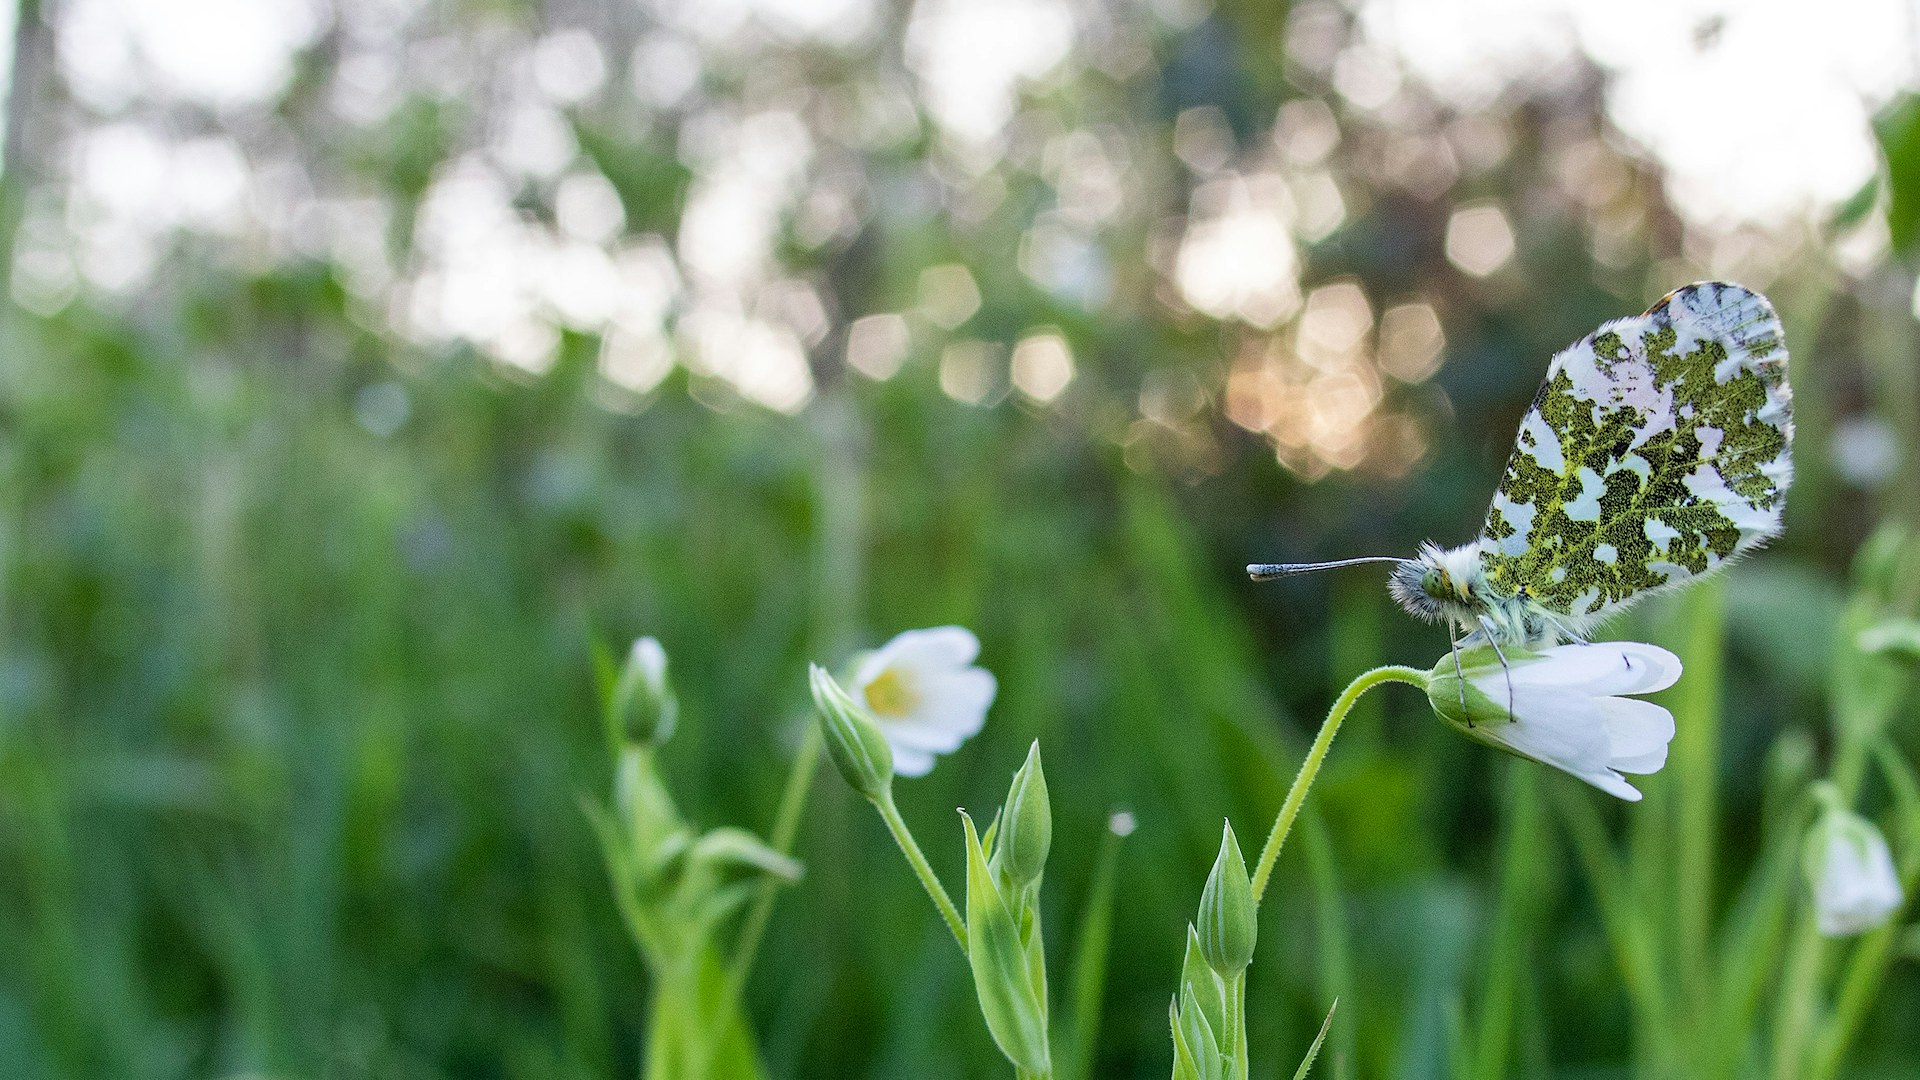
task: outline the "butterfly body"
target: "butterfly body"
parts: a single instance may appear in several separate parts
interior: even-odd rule
[[[1408,612],[1425,621],[1447,623],[1465,632],[1470,640],[1477,638],[1528,648],[1546,647],[1565,637],[1578,637],[1578,628],[1570,621],[1531,601],[1525,594],[1506,591],[1492,580],[1478,543],[1447,549],[1429,543],[1422,546],[1416,558],[1398,561],[1389,575],[1389,592]]]
[[[1787,355],[1778,318],[1764,297],[1737,284],[1707,281],[1677,289],[1640,316],[1612,321],[1556,355],[1522,423],[1509,461],[1478,539],[1459,548],[1425,544],[1414,558],[1353,560],[1394,563],[1389,586],[1395,600],[1418,618],[1451,624],[1483,641],[1532,649],[1582,637],[1592,626],[1640,598],[1714,572],[1778,534],[1791,477],[1792,397],[1786,378]],[[1339,563],[1250,566],[1255,578],[1278,577]]]

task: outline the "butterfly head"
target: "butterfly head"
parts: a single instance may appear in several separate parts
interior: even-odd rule
[[[1479,551],[1473,544],[1444,550],[1431,542],[1422,545],[1415,558],[1397,562],[1390,576],[1390,590],[1395,599],[1414,616],[1430,621],[1450,621],[1472,627],[1487,605],[1487,585]]]

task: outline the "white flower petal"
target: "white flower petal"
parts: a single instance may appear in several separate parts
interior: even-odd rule
[[[890,657],[890,662],[902,664],[923,671],[963,668],[972,663],[979,653],[979,639],[970,631],[958,625],[903,631],[879,650]]]
[[[932,769],[935,759],[935,754],[902,746],[889,739],[894,753],[894,771],[896,775],[910,777],[923,776]]]
[[[986,712],[996,696],[998,682],[991,673],[982,668],[965,668],[958,671],[942,673],[923,683],[923,695],[928,707],[926,711],[928,721],[953,730],[964,729],[967,736],[977,732]]]
[[[957,625],[906,631],[857,661],[852,686],[872,708],[881,731],[895,752],[898,775],[920,776],[930,769],[937,755],[953,752],[980,729],[997,690],[992,673],[969,665],[979,652],[978,639],[969,631]],[[879,702],[867,699],[867,693],[884,678],[887,684]]]
[[[915,688],[921,702],[908,716],[894,718],[880,717],[882,731],[890,742],[938,753],[950,753],[980,730],[996,691],[995,678],[983,669],[968,668],[958,671],[938,673]]]
[[[1681,675],[1681,664],[1674,654],[1658,646],[1635,642],[1607,642],[1595,644],[1575,643],[1547,649],[1535,661],[1514,664],[1513,677],[1516,683],[1551,685],[1596,696],[1649,693],[1670,687]]]
[[[1597,788],[1629,802],[1636,802],[1642,799],[1642,793],[1631,785],[1618,773],[1608,770],[1599,773],[1587,774],[1576,774],[1579,778]]]
[[[1878,928],[1899,909],[1904,899],[1892,857],[1883,835],[1859,818],[1849,818],[1846,825],[1830,829],[1814,894],[1818,928],[1824,934],[1835,937],[1856,934]]]
[[[1658,772],[1664,765],[1668,755],[1668,747],[1675,733],[1674,718],[1668,710],[1651,702],[1626,698],[1604,698],[1600,703],[1610,741],[1610,768],[1625,773],[1644,775]]]
[[[1484,725],[1477,729],[1514,752],[1577,775],[1606,771],[1610,760],[1610,744],[1601,710],[1595,700],[1580,694],[1518,686],[1514,687],[1514,719],[1512,723]]]
[[[1621,773],[1652,773],[1664,766],[1674,729],[1672,714],[1654,703],[1613,696],[1666,689],[1676,681],[1682,669],[1677,656],[1657,646],[1632,641],[1594,644],[1578,643],[1559,646],[1503,664],[1495,657],[1478,656],[1465,673],[1474,690],[1485,699],[1473,707],[1500,716],[1511,713],[1511,722],[1492,721],[1471,727],[1455,726],[1474,738],[1559,769],[1623,799],[1636,802],[1642,796]],[[1435,706],[1446,716],[1446,704],[1436,699]]]
[[[883,718],[879,721],[881,733],[896,750],[944,754],[954,752],[965,740],[966,736],[943,730],[915,719],[901,720],[887,720]]]
[[[865,688],[877,678],[891,664],[891,657],[884,648],[860,653],[854,658],[852,678],[848,680],[848,687],[857,694],[864,696]]]

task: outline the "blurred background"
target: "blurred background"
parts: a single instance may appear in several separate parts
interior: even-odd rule
[[[961,880],[956,805],[991,809],[1032,739],[1044,746],[1056,817],[1048,922],[1067,943],[1109,812],[1130,809],[1099,1076],[1164,1076],[1170,1059],[1164,1008],[1223,815],[1260,835],[1332,693],[1366,665],[1434,662],[1446,640],[1391,608],[1377,571],[1253,587],[1244,562],[1394,553],[1471,538],[1551,352],[1693,279],[1727,276],[1768,292],[1785,317],[1800,426],[1786,537],[1728,576],[1718,879],[1742,874],[1776,748],[1817,755],[1827,743],[1824,652],[1852,551],[1880,520],[1920,515],[1920,392],[1912,253],[1920,234],[1920,13],[1892,0],[1791,3],[1456,0],[20,0],[12,13],[0,215],[0,1065],[5,1077],[626,1077],[638,1072],[646,978],[623,934],[580,802],[608,789],[589,648],[654,633],[670,650],[684,714],[664,767],[691,817],[765,830],[806,712],[805,670],[919,625],[969,625],[1003,688],[983,734],[899,797],[941,873]],[[1484,978],[1510,761],[1447,733],[1413,695],[1385,690],[1350,721],[1275,878],[1250,991],[1255,1061],[1289,1071],[1337,994],[1330,1076],[1443,1077],[1448,1033]],[[801,835],[809,880],[780,901],[749,1006],[776,1077],[1002,1077],[963,964],[873,815],[828,776]],[[1515,1076],[1627,1076],[1630,1013],[1586,883],[1553,830],[1525,940]],[[1900,960],[1852,1058],[1859,1076],[1911,1076],[1920,1058],[1920,974]],[[1612,824],[1669,813],[1677,791],[1657,776],[1636,808],[1600,807]],[[1655,603],[1616,632],[1672,641],[1673,608]]]

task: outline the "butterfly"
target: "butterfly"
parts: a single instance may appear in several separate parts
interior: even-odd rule
[[[1466,643],[1537,650],[1565,640],[1583,641],[1594,626],[1639,599],[1709,575],[1778,534],[1791,478],[1792,409],[1783,332],[1773,307],[1763,296],[1738,284],[1703,281],[1674,290],[1641,316],[1611,321],[1556,355],[1526,414],[1478,539],[1453,549],[1426,542],[1413,558],[1360,558],[1317,563],[1249,565],[1249,575],[1259,581],[1360,563],[1390,563],[1390,593],[1412,615],[1466,632]]]

